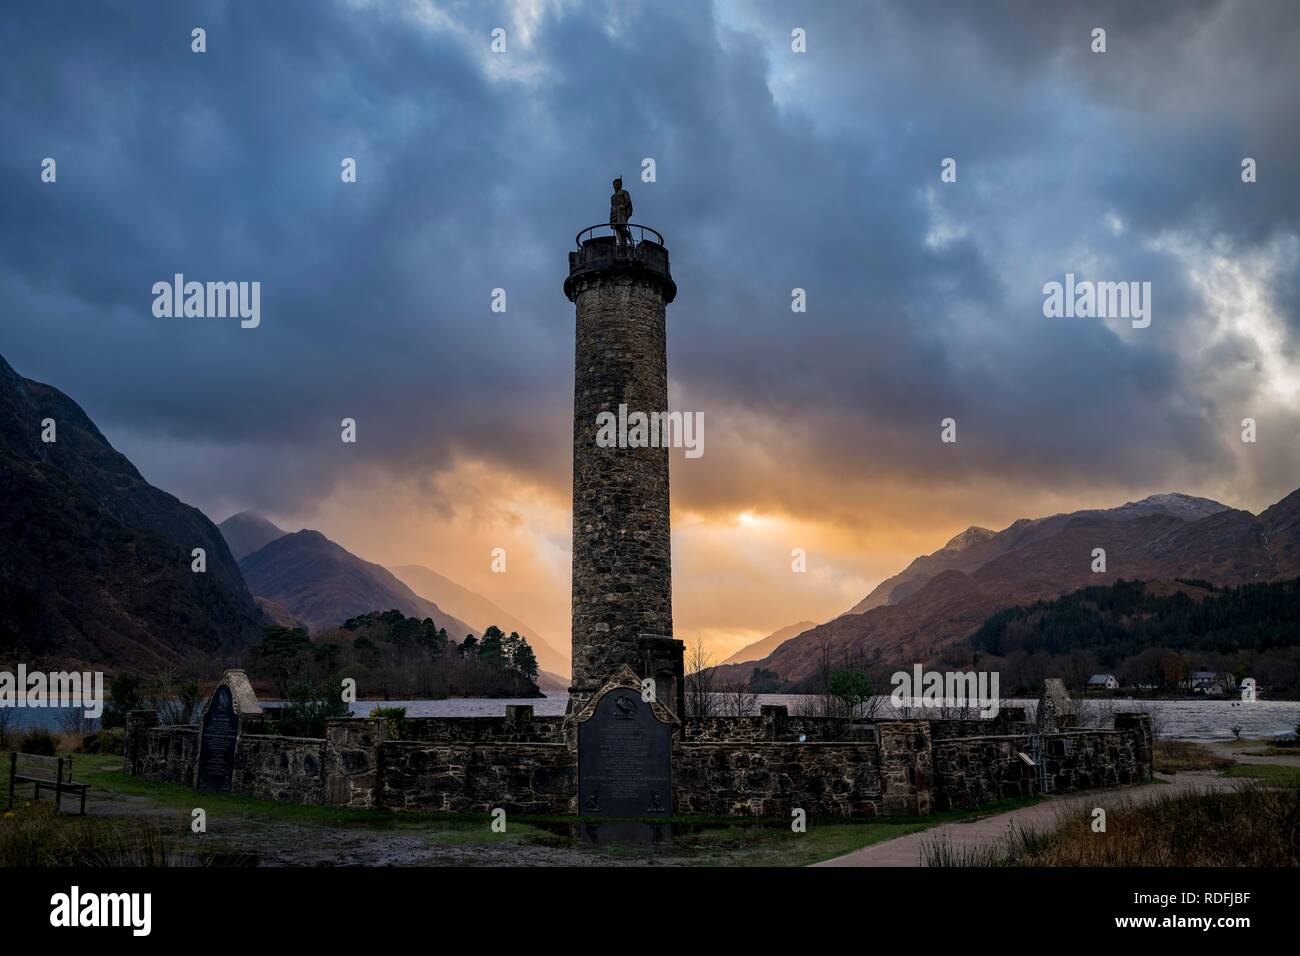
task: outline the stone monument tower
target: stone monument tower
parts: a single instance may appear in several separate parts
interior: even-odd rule
[[[657,699],[680,715],[683,709],[683,644],[673,639],[670,534],[669,452],[667,447],[601,447],[597,440],[598,414],[665,413],[667,407],[666,309],[677,293],[662,235],[646,227],[623,222],[590,228],[577,235],[577,250],[569,253],[569,274],[563,292],[577,306],[574,417],[571,711],[578,708],[625,664],[643,678],[654,678]]]

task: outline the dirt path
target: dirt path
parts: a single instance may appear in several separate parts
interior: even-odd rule
[[[1236,781],[1218,777],[1211,773],[1181,772],[1174,775],[1155,775],[1165,783],[1152,783],[1127,788],[1088,792],[1067,797],[1051,797],[1035,805],[980,819],[948,824],[874,845],[815,865],[843,867],[922,867],[922,847],[936,841],[950,842],[955,851],[993,847],[1002,840],[1013,823],[1042,830],[1054,827],[1059,812],[1078,807],[1108,806],[1119,801],[1146,801],[1183,789],[1230,789]]]

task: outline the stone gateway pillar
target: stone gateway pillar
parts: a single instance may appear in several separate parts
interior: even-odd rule
[[[662,236],[647,228],[629,223],[633,241],[620,243],[609,227],[593,227],[579,234],[577,251],[571,252],[564,293],[576,305],[576,342],[574,424],[571,712],[577,709],[625,664],[641,677],[655,678],[657,699],[678,714],[683,709],[682,643],[673,639],[670,536],[669,451],[660,434],[659,447],[640,447],[627,418],[637,412],[647,416],[667,411],[666,308],[677,294]],[[605,428],[598,443],[601,413],[608,413],[618,425]],[[607,448],[609,436],[616,431],[619,442]]]

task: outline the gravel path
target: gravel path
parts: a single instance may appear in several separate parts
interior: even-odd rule
[[[1032,806],[974,820],[951,823],[870,846],[815,865],[839,867],[922,867],[922,850],[925,845],[936,841],[950,841],[954,850],[981,849],[994,846],[1001,842],[1012,824],[1043,830],[1054,828],[1059,812],[1080,807],[1107,806],[1118,801],[1144,801],[1157,798],[1181,789],[1230,789],[1236,781],[1217,777],[1213,773],[1181,772],[1174,775],[1155,774],[1163,783],[1153,783],[1118,789],[1098,791],[1064,797],[1051,797]]]

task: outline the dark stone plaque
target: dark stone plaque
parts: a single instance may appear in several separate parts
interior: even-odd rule
[[[202,722],[197,782],[198,789],[229,793],[232,785],[232,776],[238,733],[239,719],[234,707],[232,691],[224,683],[216,688]]]
[[[637,691],[618,686],[601,697],[591,717],[578,725],[578,783],[579,815],[589,817],[643,817],[670,816],[672,811],[671,766],[672,727],[660,721]]]

